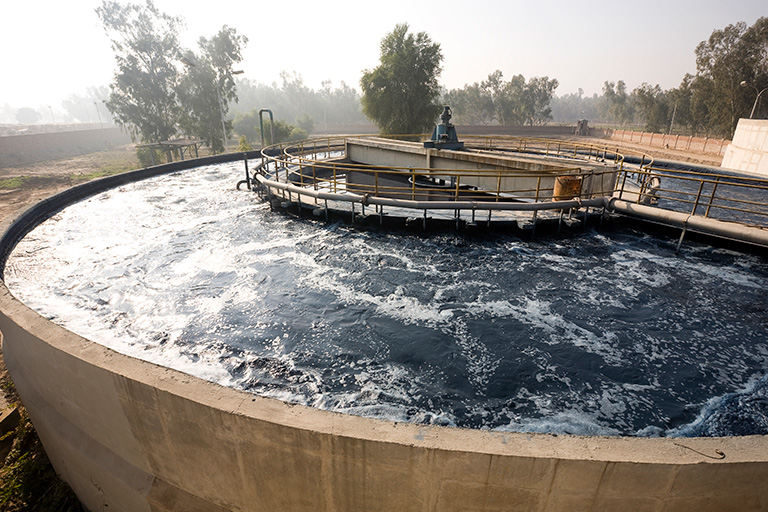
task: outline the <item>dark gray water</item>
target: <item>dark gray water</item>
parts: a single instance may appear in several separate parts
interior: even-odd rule
[[[124,186],[67,208],[26,237],[16,248],[6,268],[6,282],[16,296],[58,324],[119,351],[250,392],[337,411],[394,420],[500,430],[617,435],[736,435],[768,432],[768,314],[768,257],[686,242],[682,255],[673,253],[676,242],[635,231],[582,230],[556,238],[523,240],[507,234],[399,233],[354,230],[344,225],[316,223],[272,212],[252,194],[233,190],[242,168],[236,164],[201,168]]]

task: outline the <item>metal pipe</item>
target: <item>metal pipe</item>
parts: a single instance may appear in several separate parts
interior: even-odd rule
[[[271,134],[270,144],[275,144],[274,131],[274,127],[273,114],[270,109],[260,109],[259,111],[260,129],[262,149],[265,147],[265,141],[263,127],[263,118],[262,114],[265,112],[269,113],[270,124]]]
[[[747,226],[739,223],[723,221],[698,215],[659,209],[655,207],[637,204],[614,198],[610,198],[605,203],[607,208],[613,211],[647,219],[697,232],[723,237],[768,247],[768,230]]]
[[[746,81],[739,82],[742,87],[752,87],[757,93],[750,115],[750,119],[752,119],[759,101],[760,97],[768,88],[764,88],[763,90],[758,90],[758,88],[752,84]]]

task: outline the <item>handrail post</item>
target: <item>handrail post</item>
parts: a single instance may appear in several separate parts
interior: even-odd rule
[[[459,174],[455,176],[456,180],[455,181],[455,199],[453,200],[458,201],[459,199],[459,195],[460,181],[461,175]]]
[[[691,215],[695,215],[702,192],[704,184],[704,180],[702,178],[697,194],[691,214]]]
[[[540,175],[537,179],[537,185],[535,199],[534,203],[535,202],[539,202],[539,198],[541,182],[541,177]]]
[[[710,209],[714,200],[715,195],[720,181],[720,176],[718,176],[715,183],[714,184],[704,216],[708,217]]]

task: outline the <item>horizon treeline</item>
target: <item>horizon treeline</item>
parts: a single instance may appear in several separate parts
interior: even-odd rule
[[[500,70],[491,72],[486,79],[453,90],[442,89],[441,102],[452,107],[454,124],[489,125],[508,125],[575,124],[576,120],[587,119],[593,125],[609,125],[619,128],[731,138],[739,118],[751,116],[753,109],[755,118],[768,118],[768,102],[758,94],[768,86],[768,17],[761,17],[751,27],[741,22],[713,31],[710,37],[695,48],[697,73],[684,75],[678,87],[664,91],[659,85],[644,83],[630,91],[623,80],[605,81],[600,95],[585,96],[583,91],[556,96],[557,79],[516,75],[505,81]],[[251,116],[261,108],[271,108],[276,119],[299,125],[310,133],[325,126],[366,124],[370,122],[361,111],[359,88],[342,82],[335,88],[330,80],[323,82],[319,91],[305,85],[300,74],[282,71],[280,83],[264,84],[255,79],[238,78],[236,82],[238,102],[230,105],[235,127],[239,118]],[[71,95],[63,104],[56,119],[49,107],[12,109],[7,105],[0,107],[0,122],[34,124],[50,117],[57,122],[82,122],[111,121],[105,108],[99,109],[108,95],[107,87],[92,87],[83,95]]]
[[[501,80],[501,71],[492,72],[486,80],[447,92],[443,97],[451,102],[456,124],[542,124],[549,121],[560,123],[586,119],[596,124],[610,124],[617,127],[640,128],[648,131],[669,133],[673,132],[731,138],[741,117],[768,117],[768,101],[759,101],[762,92],[768,88],[768,17],[762,17],[749,27],[741,22],[716,30],[695,48],[697,74],[686,74],[677,88],[662,90],[660,86],[644,83],[629,92],[623,80],[604,82],[601,95],[584,96],[583,90],[557,97],[553,92],[558,82],[547,77],[535,77],[527,81],[521,74],[506,82]],[[521,114],[509,116],[510,104]]]

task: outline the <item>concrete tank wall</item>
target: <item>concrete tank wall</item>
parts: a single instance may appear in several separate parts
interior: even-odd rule
[[[89,510],[132,511],[454,511],[667,510],[716,511],[768,510],[768,439],[764,436],[702,439],[601,438],[492,432],[388,422],[338,414],[251,395],[120,354],[52,324],[16,300],[4,286],[0,284],[0,326],[6,363],[54,467],[72,487]]]
[[[732,143],[727,147],[721,167],[757,174],[763,176],[768,176],[768,120],[762,119],[745,119],[741,118],[738,123]]]
[[[438,171],[470,171],[478,174],[461,176],[461,185],[470,185],[488,190],[525,191],[518,195],[532,197],[550,197],[557,176],[577,173],[586,175],[581,191],[584,197],[600,196],[613,189],[616,178],[615,166],[609,164],[581,161],[569,161],[557,162],[554,158],[548,159],[517,155],[495,155],[490,153],[449,151],[425,148],[420,144],[384,139],[365,138],[361,139],[349,139],[346,144],[347,158],[354,162],[373,166],[430,169]],[[492,174],[498,171],[508,171],[508,175],[500,179]],[[482,176],[482,171],[491,171],[491,176]]]

